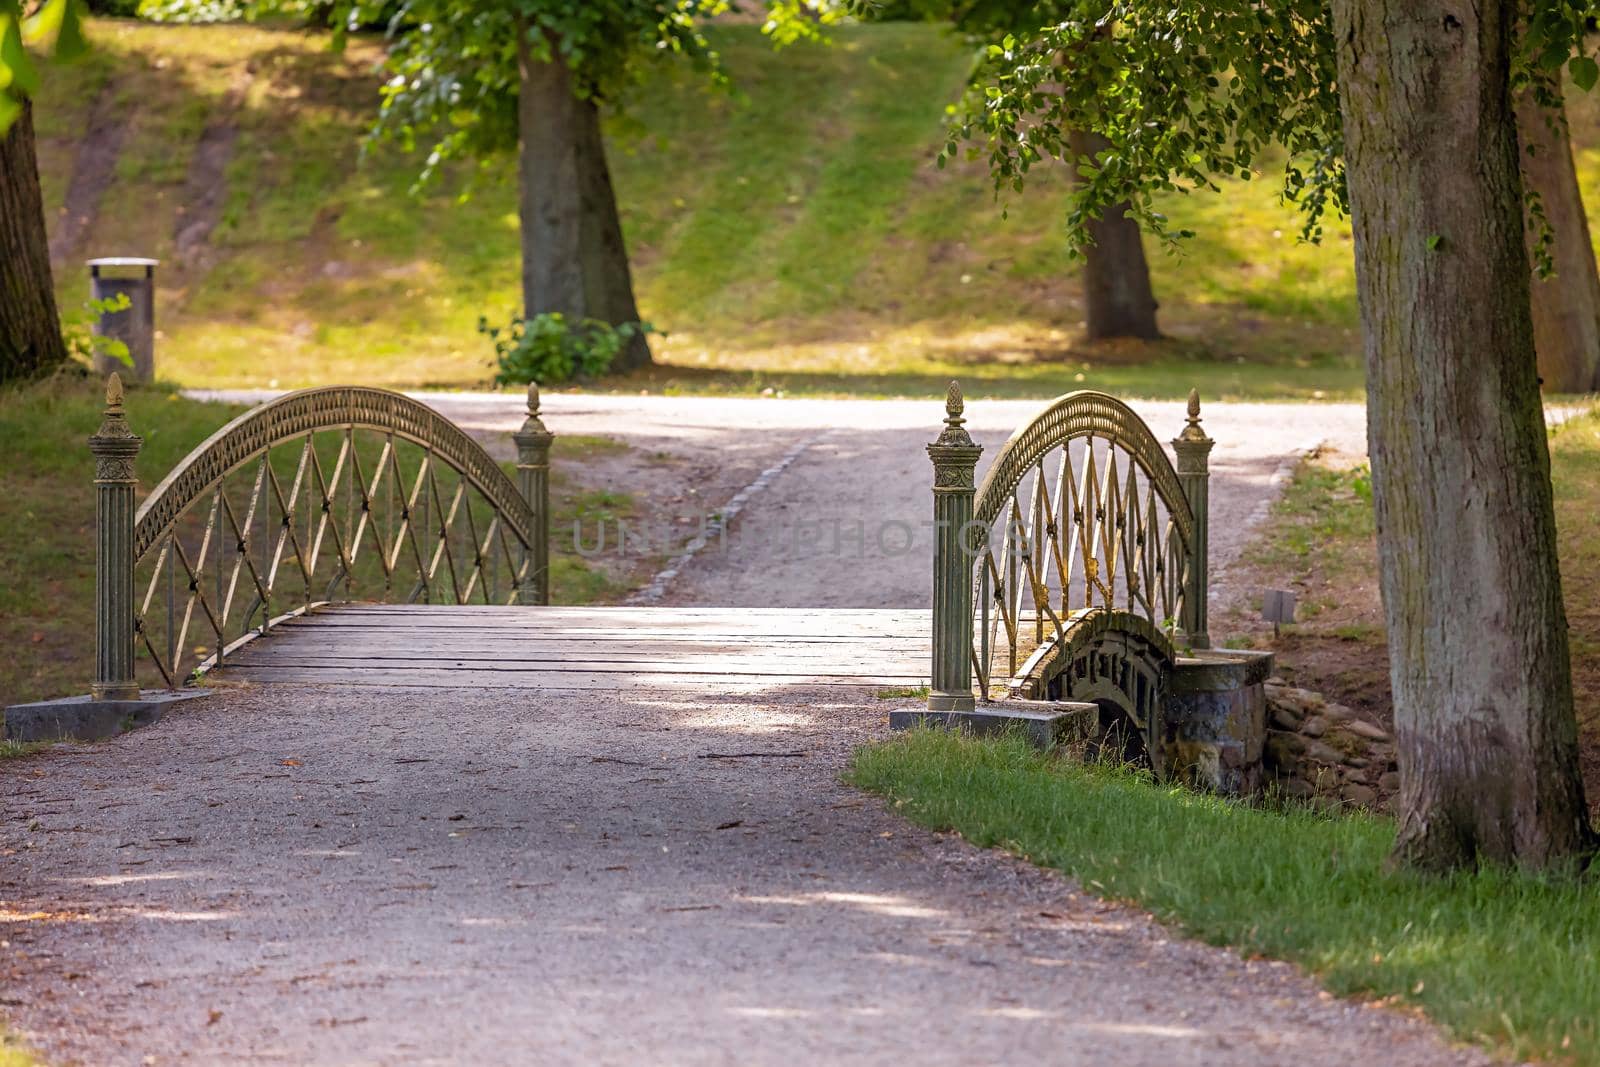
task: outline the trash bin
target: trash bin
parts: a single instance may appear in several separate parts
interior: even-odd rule
[[[95,360],[97,374],[103,376],[115,370],[128,380],[150,383],[154,377],[154,269],[159,260],[133,257],[108,257],[88,260],[91,273],[91,298],[96,301],[112,299],[119,294],[126,294],[130,305],[124,310],[100,314],[93,327],[94,334],[120,340],[126,345],[132,361],[131,368],[118,359],[98,353]]]

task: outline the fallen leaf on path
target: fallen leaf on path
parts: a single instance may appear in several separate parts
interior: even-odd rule
[[[718,830],[723,830],[735,828],[743,825],[742,820],[733,820],[733,821],[722,823],[715,828]]]
[[[279,764],[283,766],[297,767],[302,765],[302,761],[296,758],[286,758],[279,761]]]

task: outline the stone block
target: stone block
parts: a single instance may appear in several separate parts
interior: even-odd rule
[[[138,699],[116,700],[98,700],[84,696],[7,706],[4,715],[4,737],[13,741],[97,740],[117,736],[129,730],[157,722],[171,704],[210,695],[209,689],[173,690],[145,690]]]
[[[1017,730],[1034,746],[1046,749],[1087,740],[1099,731],[1099,708],[1096,704],[1061,701],[1036,701],[1006,700],[978,705],[973,711],[939,711],[913,708],[890,711],[891,730],[905,730],[919,727],[958,730],[978,736],[994,735]]]

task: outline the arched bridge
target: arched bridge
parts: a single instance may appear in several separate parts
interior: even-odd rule
[[[1073,709],[1082,730],[1162,769],[1178,769],[1231,788],[1247,783],[1253,720],[1268,659],[1209,651],[1206,608],[1207,439],[1195,397],[1174,447],[1177,465],[1142,420],[1116,398],[1087,390],[1059,397],[1013,435],[975,486],[980,450],[963,428],[963,399],[952,382],[944,428],[929,450],[934,465],[935,599],[930,612],[549,606],[549,475],[551,440],[532,388],[514,469],[503,469],[480,444],[434,410],[401,394],[353,386],[285,394],[238,417],[197,448],[135,508],[133,465],[140,445],[112,376],[104,424],[90,442],[97,459],[99,561],[95,698],[109,707],[139,701],[141,692],[216,676],[259,682],[601,690],[650,685],[718,692],[797,686],[931,687],[925,720],[985,722],[1021,709]]]

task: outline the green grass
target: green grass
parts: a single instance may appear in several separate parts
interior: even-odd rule
[[[0,1067],[42,1067],[41,1061],[17,1038],[0,1030]]]
[[[775,55],[754,26],[716,26],[711,32],[739,91],[719,94],[683,65],[658,64],[610,134],[611,154],[643,315],[665,331],[655,371],[606,384],[628,390],[939,395],[950,376],[962,377],[971,395],[1050,395],[1084,385],[1137,396],[1180,396],[1199,383],[1209,398],[1355,396],[1361,385],[1349,231],[1335,224],[1322,248],[1297,243],[1294,210],[1277,202],[1271,182],[1226,183],[1226,194],[1172,195],[1164,206],[1175,225],[1202,233],[1180,257],[1149,249],[1167,341],[1153,345],[1086,345],[1078,280],[1058,237],[1067,175],[1045,168],[1003,219],[981,163],[932,168],[943,133],[943,107],[958,93],[971,60],[966,45],[932,25],[884,24],[838,28],[832,47],[801,45]],[[377,104],[379,41],[365,37],[335,55],[323,35],[261,26],[171,27],[101,19],[90,27],[95,50],[85,64],[49,68],[40,101],[41,169],[48,204],[61,205],[82,129],[97,93],[110,92],[128,125],[116,181],[96,221],[96,249],[161,256],[159,361],[165,374],[186,385],[289,386],[336,383],[472,386],[488,381],[492,352],[474,327],[480,313],[499,321],[516,307],[518,253],[512,166],[492,166],[465,201],[459,172],[418,200],[406,194],[421,160],[384,147],[359,160],[358,142]],[[206,268],[171,261],[189,159],[207,123],[225,119],[238,128],[224,209]],[[58,279],[65,306],[82,304],[86,282],[75,268]]]
[[[1067,764],[1036,753],[1019,740],[979,741],[951,734],[919,731],[858,751],[848,776],[853,784],[892,798],[897,810],[923,826],[956,831],[980,847],[1002,847],[1070,875],[1101,896],[1133,902],[1193,937],[1303,964],[1336,994],[1378,997],[1419,1007],[1461,1040],[1495,1046],[1519,1057],[1548,1057],[1578,1064],[1600,1064],[1600,968],[1600,885],[1492,870],[1438,881],[1382,871],[1395,829],[1389,820],[1360,816],[1329,818],[1305,810],[1271,811],[1158,785],[1124,770]]]
[[[0,663],[0,705],[86,691],[93,669],[94,512],[93,465],[85,440],[99,426],[103,405],[102,387],[73,373],[46,382],[0,390],[0,454],[8,457],[0,472],[0,597],[0,645],[12,651]],[[566,435],[557,438],[552,454],[552,600],[557,603],[588,603],[616,598],[625,588],[613,577],[576,556],[564,534],[576,518],[604,510],[608,517],[629,517],[635,504],[627,494],[587,492],[573,475],[591,457],[615,453],[628,447],[606,438]],[[196,445],[243,409],[187,399],[166,385],[130,389],[126,405],[131,426],[145,438],[138,460],[141,492],[147,492]],[[287,485],[292,479],[294,456],[284,454],[281,473]]]

